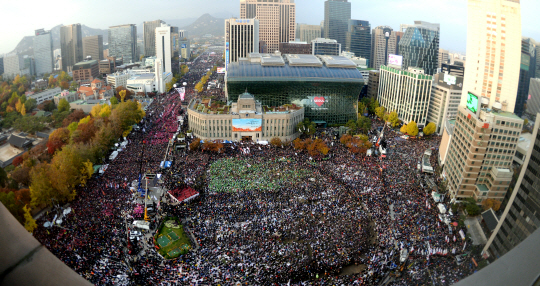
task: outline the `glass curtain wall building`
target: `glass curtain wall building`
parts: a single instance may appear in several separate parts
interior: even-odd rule
[[[294,104],[304,107],[306,117],[313,121],[331,124],[342,124],[351,119],[357,120],[357,106],[358,96],[364,84],[363,78],[353,62],[344,57],[336,56],[291,55],[281,56],[266,54],[251,54],[247,60],[229,64],[226,81],[228,96],[228,101],[236,101],[238,96],[246,91],[255,95],[256,99],[264,105],[273,106],[280,106],[286,104]]]
[[[366,58],[367,62],[368,67],[371,62],[371,27],[369,21],[355,20],[350,19],[348,23],[348,30],[346,36],[346,50],[354,53],[356,57]]]
[[[425,22],[416,21],[414,27],[408,27],[403,37],[399,42],[399,54],[403,56],[403,63],[402,68],[415,67],[423,68],[426,74],[432,75],[436,73],[438,67],[439,45],[440,28],[439,24],[433,24]]]
[[[136,25],[132,24],[127,24],[125,25],[113,26],[109,28],[108,32],[109,50],[109,56],[113,56],[117,58],[123,57],[124,64],[131,62],[138,62],[137,53],[137,32]]]
[[[522,38],[521,54],[520,73],[518,85],[518,88],[514,113],[519,116],[522,116],[525,110],[525,105],[528,99],[530,83],[530,79],[535,77],[536,63],[536,47],[535,43],[528,38]]]
[[[324,38],[333,39],[343,46],[345,46],[346,42],[346,35],[348,22],[351,17],[351,4],[346,0],[326,0],[325,3],[324,35]]]

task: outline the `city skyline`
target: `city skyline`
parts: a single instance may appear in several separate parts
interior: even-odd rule
[[[56,5],[51,5],[44,2],[35,3],[33,9],[29,10],[22,6],[14,3],[5,3],[6,11],[11,11],[0,20],[0,24],[11,29],[3,29],[3,40],[0,44],[0,55],[12,52],[24,36],[32,36],[35,30],[42,28],[48,30],[60,24],[67,25],[78,23],[93,28],[106,29],[110,26],[129,24],[141,24],[145,21],[151,21],[157,19],[191,19],[195,20],[198,16],[208,13],[221,18],[239,17],[240,1],[236,0],[215,1],[211,0],[200,0],[196,4],[192,4],[185,0],[173,2],[161,1],[163,5],[167,5],[167,9],[143,10],[134,8],[147,3],[139,0],[133,1],[133,11],[125,11],[126,7],[121,3],[113,3],[97,0],[92,5],[79,1],[58,0]],[[389,25],[395,30],[399,30],[399,24],[410,24],[417,20],[441,24],[441,36],[440,47],[455,52],[465,53],[467,8],[466,0],[442,0],[436,1],[422,0],[413,2],[393,0],[384,0],[375,2],[364,0],[350,0],[351,6],[351,18],[370,21],[372,28],[382,25]],[[296,22],[317,25],[324,19],[324,0],[296,0]],[[540,30],[535,29],[535,22],[540,24],[533,12],[540,10],[540,2],[532,0],[522,0],[522,35],[540,41]],[[70,14],[61,14],[56,17],[41,17],[49,11],[52,15],[59,6],[64,7],[66,11],[74,11]],[[23,24],[18,16],[23,14],[27,16]],[[119,9],[129,13],[118,14]],[[105,6],[110,8],[106,10],[99,8]],[[102,17],[95,17],[95,13],[99,13]],[[184,14],[180,11],[190,11]],[[457,11],[452,14],[447,11]],[[15,21],[19,25],[12,25]]]

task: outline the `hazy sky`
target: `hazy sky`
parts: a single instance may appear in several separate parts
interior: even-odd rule
[[[93,28],[105,29],[112,25],[127,24],[138,24],[148,20],[194,18],[206,13],[221,17],[239,16],[239,0],[91,0],[53,0],[49,1],[33,1],[28,5],[15,1],[3,1],[0,22],[1,31],[0,54],[12,51],[23,36],[32,35],[35,29],[43,28],[48,29],[60,24],[80,23]],[[441,24],[441,34],[440,47],[465,53],[467,0],[349,0],[352,4],[352,19],[369,20],[372,26],[387,25],[397,30],[400,24],[412,24],[416,19]],[[540,10],[540,0],[521,0],[522,22],[522,35],[532,37],[540,42],[540,18],[536,15]],[[324,0],[296,0],[296,15],[298,23],[319,24],[324,18]]]

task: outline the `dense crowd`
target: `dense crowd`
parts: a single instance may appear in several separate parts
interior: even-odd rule
[[[470,250],[458,234],[459,228],[440,221],[436,205],[427,189],[422,186],[423,177],[416,168],[417,162],[426,149],[432,149],[436,155],[439,137],[417,140],[402,140],[392,130],[384,130],[389,152],[386,158],[352,155],[331,133],[317,132],[316,136],[324,140],[331,149],[327,158],[313,158],[289,145],[279,148],[249,143],[228,143],[220,154],[186,148],[179,151],[172,149],[169,140],[180,129],[187,130],[187,118],[181,126],[176,117],[184,115],[178,93],[172,92],[155,97],[138,129],[123,139],[127,144],[102,175],[93,177],[86,186],[78,189],[78,196],[70,205],[73,212],[63,218],[62,226],[42,227],[43,222],[52,220],[57,211],[51,210],[39,220],[40,227],[34,232],[36,238],[72,269],[96,285],[128,284],[133,285],[246,285],[375,285],[384,282],[390,285],[449,285],[471,273],[470,263],[456,264],[455,256]],[[133,214],[141,214],[136,191],[130,190],[131,183],[147,172],[162,174],[163,188],[170,189],[183,185],[202,184],[200,199],[184,204],[171,204],[163,197],[159,212],[180,218],[193,241],[193,250],[177,259],[165,261],[155,251],[151,241],[143,239],[137,243],[142,252],[127,254],[128,232],[132,231]],[[190,65],[190,71],[180,82],[194,83],[217,59],[204,54]],[[162,169],[159,164],[165,159],[173,162],[170,168]],[[400,255],[405,251],[409,254],[407,263],[400,262]],[[382,126],[377,120],[373,120],[373,128]]]

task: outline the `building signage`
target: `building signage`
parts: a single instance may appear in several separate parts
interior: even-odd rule
[[[456,83],[456,76],[451,75],[447,74],[444,74],[444,82],[448,84],[449,85],[455,85]]]
[[[313,100],[316,105],[320,107],[325,103],[325,98],[323,97],[314,97],[314,99]]]
[[[224,74],[225,72],[225,68],[223,67],[218,67],[217,69],[217,73],[220,74]]]
[[[229,42],[226,42],[225,51],[225,69],[228,70],[229,56]]]
[[[389,65],[399,66],[400,67],[402,66],[403,56],[391,54],[389,54],[389,62],[388,60]]]
[[[236,24],[250,24],[250,20],[248,19],[236,19]]]
[[[479,103],[478,96],[475,95],[470,92],[468,92],[467,103],[467,108],[472,112],[475,114],[478,112]]]
[[[253,132],[262,131],[262,119],[232,119],[233,132]]]

